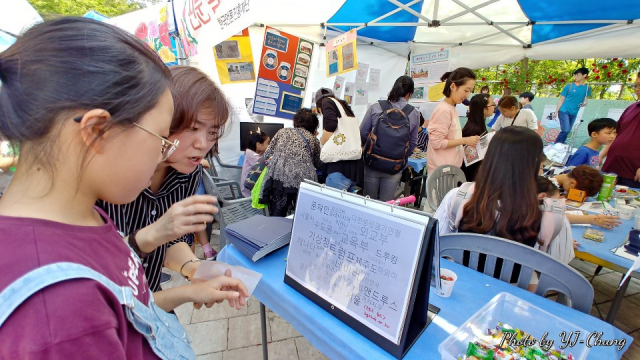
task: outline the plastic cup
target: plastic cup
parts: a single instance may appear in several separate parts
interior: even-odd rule
[[[615,207],[617,208],[615,209],[619,211],[619,217],[624,220],[630,220],[633,216],[633,215],[635,208],[632,207],[627,205],[619,205]]]
[[[435,289],[436,294],[441,297],[447,298],[450,297],[454,286],[457,279],[457,275],[453,271],[446,269],[441,268],[440,270],[441,280],[441,289],[439,290]],[[448,280],[442,279],[442,277],[453,278],[453,280]]]

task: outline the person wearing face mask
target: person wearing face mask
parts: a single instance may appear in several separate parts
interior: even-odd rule
[[[436,106],[429,122],[428,128],[429,136],[429,142],[427,148],[427,159],[428,173],[431,174],[438,166],[445,165],[453,165],[459,167],[463,164],[463,145],[475,146],[478,142],[480,137],[476,135],[467,137],[462,137],[462,130],[456,105],[462,103],[471,93],[475,84],[476,77],[474,73],[471,69],[461,67],[454,70],[446,81],[443,93],[446,98]]]
[[[170,86],[174,104],[174,111],[168,139],[173,142],[178,142],[179,146],[171,155],[157,166],[147,188],[143,190],[133,202],[121,205],[101,201],[97,204],[107,213],[121,232],[137,243],[143,255],[142,260],[151,291],[156,292],[154,296],[159,303],[167,291],[160,291],[160,279],[162,267],[166,266],[188,278],[192,278],[199,265],[199,260],[191,250],[188,243],[192,235],[205,236],[206,222],[211,222],[216,211],[215,197],[207,195],[196,195],[202,176],[201,160],[214,147],[222,133],[229,116],[229,106],[226,98],[220,89],[206,75],[196,68],[187,66],[170,67],[172,78]]]
[[[509,126],[522,126],[527,127],[533,130],[538,130],[538,121],[536,116],[532,110],[528,109],[521,109],[521,105],[516,97],[509,95],[501,97],[498,103],[498,109],[500,110],[501,114],[491,128],[491,131],[496,131]]]

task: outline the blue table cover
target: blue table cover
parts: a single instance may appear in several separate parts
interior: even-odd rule
[[[412,158],[408,158],[408,165],[412,167],[416,172],[421,172],[426,165],[427,163],[427,159],[425,158],[416,159]]]
[[[617,247],[626,241],[628,235],[633,226],[633,218],[630,220],[623,220],[621,225],[611,230],[604,229],[599,227],[592,226],[592,228],[602,231],[604,234],[604,240],[602,243],[582,238],[587,227],[579,226],[572,226],[572,231],[574,239],[580,243],[578,250],[590,254],[627,269],[631,267],[633,261],[614,254],[610,249]],[[617,286],[616,283],[611,285]]]
[[[319,350],[331,359],[394,359],[389,354],[286,284],[284,278],[288,246],[273,253],[254,263],[231,244],[222,249],[217,260],[245,267],[264,274],[253,293],[262,303],[286,320],[312,344]],[[440,312],[412,347],[404,359],[441,359],[437,348],[446,338],[500,292],[508,292],[520,298],[588,331],[603,331],[602,339],[626,339],[626,344],[622,351],[618,351],[616,347],[591,347],[588,359],[619,359],[631,344],[632,338],[616,328],[590,315],[582,313],[449,261],[443,261],[442,266],[455,272],[459,276],[450,298],[441,298],[434,294],[430,295],[430,303],[440,308]]]

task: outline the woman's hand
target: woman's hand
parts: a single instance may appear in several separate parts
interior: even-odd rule
[[[244,284],[238,279],[230,278],[231,270],[227,269],[224,276],[219,276],[206,281],[201,280],[193,281],[189,287],[190,295],[196,309],[201,308],[202,304],[209,308],[215,303],[220,303],[227,299],[230,306],[239,309],[246,304],[245,298],[249,296],[248,292]]]
[[[577,251],[579,247],[580,243],[575,240],[573,240],[573,247],[574,251]]]
[[[186,234],[202,231],[206,229],[206,223],[213,221],[213,215],[218,212],[218,208],[214,205],[217,201],[215,197],[208,195],[194,195],[172,205],[163,216],[150,226],[153,230],[152,234],[154,241],[158,246],[178,238]]]
[[[471,137],[467,137],[463,138],[465,142],[466,145],[472,146],[476,146],[480,139],[480,137],[478,136],[469,136]]]
[[[604,215],[587,215],[590,224],[604,228],[610,230],[615,227],[619,226],[621,223],[618,216]]]

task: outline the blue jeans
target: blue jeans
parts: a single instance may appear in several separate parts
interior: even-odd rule
[[[577,115],[573,115],[565,112],[560,111],[558,114],[558,119],[561,127],[561,131],[557,138],[555,142],[558,143],[565,143],[566,140],[575,122]]]
[[[326,186],[341,190],[345,190],[349,192],[355,192],[356,183],[345,177],[342,173],[338,172],[333,172],[327,176],[325,182]]]

